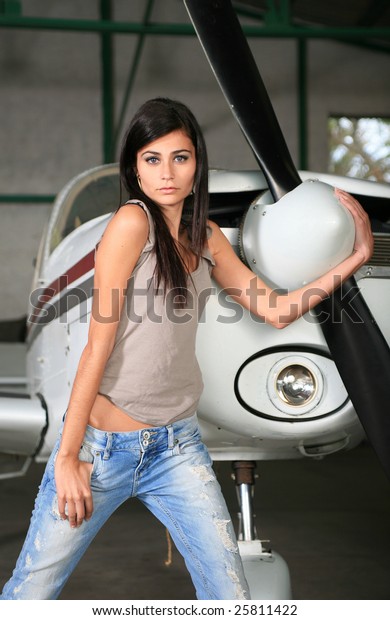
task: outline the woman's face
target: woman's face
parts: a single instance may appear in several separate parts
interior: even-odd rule
[[[136,170],[142,190],[146,195],[162,207],[170,208],[182,206],[186,197],[190,194],[193,188],[196,168],[196,155],[193,143],[186,133],[181,130],[176,130],[148,144],[137,153]]]

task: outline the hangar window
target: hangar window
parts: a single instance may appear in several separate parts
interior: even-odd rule
[[[328,171],[334,174],[390,183],[390,118],[374,117],[331,116],[328,120],[328,130],[329,152]]]

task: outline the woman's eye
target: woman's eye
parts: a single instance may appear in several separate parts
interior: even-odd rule
[[[146,158],[147,163],[154,164],[156,164],[158,162],[158,158],[154,156],[153,156]]]
[[[175,161],[179,162],[180,163],[187,161],[188,157],[184,155],[178,155],[175,157]]]

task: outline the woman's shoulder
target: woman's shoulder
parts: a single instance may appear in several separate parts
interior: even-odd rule
[[[219,244],[219,237],[222,233],[220,227],[213,221],[208,219],[206,224],[207,236],[206,248],[208,256],[205,257],[211,257],[210,258],[214,267],[215,265],[215,256],[218,252]]]
[[[123,246],[136,241],[144,244],[148,238],[149,232],[149,223],[146,213],[140,208],[135,205],[126,204],[120,206],[110,219],[104,232],[96,248],[97,249],[102,246],[108,246],[112,244]]]
[[[214,233],[218,233],[219,230],[220,232],[220,227],[213,221],[209,219],[207,219],[206,225],[208,238],[211,238],[213,234]]]
[[[231,244],[219,226],[219,225],[211,220],[207,220],[207,227],[210,232],[208,235],[208,248],[216,266],[222,261],[225,259],[229,261],[235,256],[236,256]]]
[[[147,218],[141,209],[124,205],[118,209],[109,222],[96,249],[95,258],[95,281],[99,285],[104,281],[110,286],[119,281],[127,281],[134,269],[148,241],[149,227]]]
[[[139,235],[147,237],[149,229],[149,221],[145,210],[135,203],[125,203],[118,209],[111,220],[108,228],[115,229],[116,233],[127,235],[128,234],[135,235]]]
[[[131,210],[131,209],[138,210],[143,216],[146,220],[148,224],[148,240],[151,245],[153,245],[155,241],[155,227],[153,218],[150,210],[146,204],[142,201],[138,199],[132,199],[128,201],[122,206],[127,207]]]
[[[207,230],[207,237],[208,245],[211,252],[213,247],[217,248],[221,240],[224,236],[218,224],[213,221],[208,219],[206,224]]]

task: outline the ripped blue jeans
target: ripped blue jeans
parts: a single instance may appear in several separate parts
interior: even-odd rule
[[[46,468],[36,501],[28,533],[11,579],[5,584],[1,598],[5,600],[28,599],[48,600],[57,598],[78,562],[101,527],[114,511],[128,498],[137,497],[167,527],[174,542],[184,558],[196,590],[197,598],[205,600],[228,600],[249,598],[249,590],[245,578],[233,528],[219,484],[216,479],[209,454],[201,440],[196,416],[167,425],[123,433],[105,432],[88,426],[80,453],[80,459],[92,463],[91,485],[94,507],[92,518],[77,528],[70,528],[68,521],[59,517],[54,476],[54,464],[59,445],[58,440]]]

